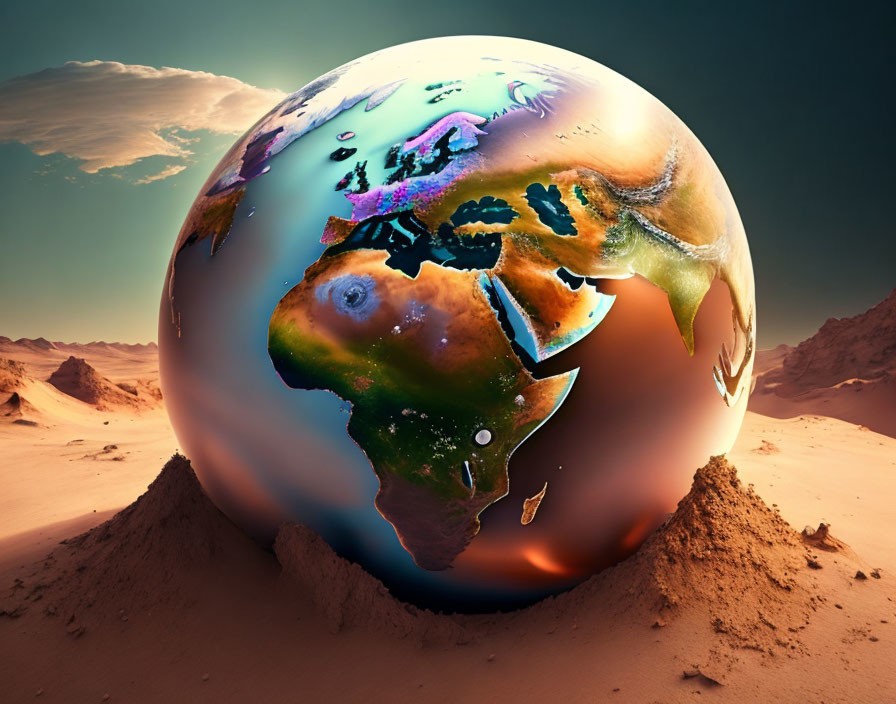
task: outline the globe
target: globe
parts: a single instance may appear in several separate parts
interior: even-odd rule
[[[282,523],[299,522],[319,533],[337,553],[367,569],[400,598],[434,609],[472,611],[514,608],[568,588],[631,554],[686,493],[695,470],[731,447],[743,418],[752,369],[755,323],[752,269],[744,229],[723,177],[703,146],[677,117],[646,91],[604,66],[562,49],[517,39],[479,36],[432,39],[388,48],[336,68],[287,97],[237,141],[202,187],[177,238],[162,299],[159,334],[163,393],[178,438],[208,496],[237,524],[260,541],[272,541]]]

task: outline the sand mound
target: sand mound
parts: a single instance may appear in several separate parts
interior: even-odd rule
[[[861,425],[885,434],[896,436],[896,289],[887,298],[864,313],[850,318],[830,318],[814,335],[793,348],[783,346],[758,355],[756,385],[750,400],[750,409],[762,414],[783,418],[809,414],[825,415]]]
[[[100,619],[124,612],[152,610],[161,603],[190,602],[192,576],[206,575],[209,570],[243,570],[245,561],[270,558],[267,553],[231,523],[207,498],[185,457],[174,455],[144,495],[112,519],[83,534],[65,541],[26,579],[17,580],[8,603],[0,608],[0,615],[20,615],[38,600],[48,615],[62,616],[70,633],[81,636],[92,619]],[[296,598],[311,602],[334,634],[346,626],[373,628],[398,636],[411,636],[425,640],[465,640],[464,629],[450,618],[437,616],[396,600],[381,583],[358,566],[341,558],[315,533],[302,525],[283,525],[274,548],[282,565],[281,582]]]
[[[7,401],[0,405],[0,418],[20,424],[31,425],[38,425],[34,419],[39,415],[37,408],[24,398],[17,392],[13,392]]]
[[[85,533],[62,542],[26,580],[15,583],[13,607],[5,606],[6,613],[22,612],[29,603],[40,601],[47,614],[63,616],[71,631],[83,632],[85,617],[93,613],[97,618],[118,614],[120,610],[149,608],[160,603],[188,601],[192,596],[187,586],[191,575],[228,564],[235,554],[259,551],[259,547],[233,525],[205,496],[187,460],[175,454],[144,494],[110,520]]]
[[[37,407],[25,398],[22,394],[34,381],[28,375],[23,364],[17,361],[0,358],[0,399],[6,398],[0,405],[0,420],[26,426],[38,426],[37,418],[41,415]]]
[[[94,368],[83,359],[70,355],[48,379],[48,383],[70,396],[101,409],[113,409],[117,407],[145,408],[154,405],[161,397],[147,387],[146,394],[141,394],[139,389],[133,385],[116,385],[96,372]]]
[[[288,524],[281,527],[275,542],[275,553],[282,567],[282,579],[309,599],[326,621],[331,632],[336,633],[348,626],[358,626],[380,630],[398,636],[413,636],[423,641],[447,639],[462,642],[468,639],[463,624],[463,619],[440,616],[394,599],[384,585],[360,567],[339,557],[319,535],[302,525]]]
[[[794,530],[750,489],[745,489],[738,480],[735,468],[722,457],[715,457],[696,473],[692,489],[666,524],[650,538],[632,562],[632,577],[643,585],[644,593],[654,595],[656,608],[671,615],[680,610],[705,611],[715,632],[725,637],[732,645],[771,652],[776,648],[791,646],[786,629],[804,624],[814,607],[809,589],[799,577],[806,570],[809,553]]]
[[[358,566],[338,557],[320,537],[301,525],[283,525],[274,548],[282,570],[280,580],[295,599],[309,602],[335,633],[348,626],[371,629],[417,640],[465,642],[497,628],[510,628],[543,620],[574,619],[578,614],[601,613],[603,618],[638,619],[646,625],[696,619],[717,644],[768,652],[799,648],[798,633],[822,598],[811,583],[815,556],[802,538],[753,492],[739,483],[734,466],[717,456],[695,474],[693,487],[664,525],[628,560],[595,576],[569,592],[514,613],[483,616],[443,616],[409,606],[393,598],[382,584]],[[53,614],[64,614],[69,626],[82,629],[86,611],[113,613],[126,608],[152,609],[155,603],[186,598],[185,576],[227,565],[264,551],[242,534],[205,496],[186,459],[175,455],[138,501],[92,531],[65,542],[27,579],[18,584],[7,613],[19,612],[41,596]]]

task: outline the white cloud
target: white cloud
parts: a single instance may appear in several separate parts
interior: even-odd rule
[[[171,164],[173,165],[168,165],[158,173],[146,176],[136,181],[135,184],[145,184],[164,179],[177,174],[181,172],[187,168],[186,165],[180,164]]]
[[[187,147],[196,140],[177,133],[205,130],[220,134],[241,134],[286,95],[282,91],[257,88],[230,77],[198,71],[164,67],[160,69],[114,62],[76,62],[11,79],[0,85],[0,141],[17,141],[27,145],[40,156],[58,152],[82,161],[80,168],[89,174],[102,169],[127,166],[147,157],[188,158],[193,152]],[[139,180],[143,183],[168,177],[185,169],[185,165],[169,165],[159,173]]]

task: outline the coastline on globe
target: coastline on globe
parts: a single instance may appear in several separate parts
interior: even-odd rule
[[[600,64],[558,48],[518,39],[478,36],[426,40],[385,49],[339,67],[287,97],[237,141],[210,176],[189,212],[171,257],[161,306],[159,340],[163,391],[175,431],[207,494],[231,519],[261,541],[271,540],[282,521],[302,522],[322,535],[337,552],[369,570],[400,598],[435,609],[474,611],[514,608],[568,588],[631,554],[684,496],[696,469],[731,447],[745,413],[754,353],[755,325],[753,278],[747,240],[732,197],[711,156],[682,122],[649,93]]]

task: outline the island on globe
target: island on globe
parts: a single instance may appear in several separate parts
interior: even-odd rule
[[[233,146],[206,182],[186,218],[171,258],[161,307],[160,348],[163,391],[175,431],[206,492],[231,519],[261,541],[270,541],[283,521],[302,523],[319,533],[341,555],[370,571],[399,597],[427,607],[473,611],[512,608],[567,588],[632,553],[686,493],[695,469],[730,448],[744,415],[753,357],[754,291],[747,240],[731,195],[710,155],[681,121],[649,93],[600,64],[561,49],[518,39],[478,36],[427,40],[389,48],[338,67],[284,99]]]

